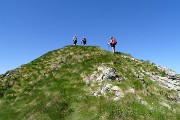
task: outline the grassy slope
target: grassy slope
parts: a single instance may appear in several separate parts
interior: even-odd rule
[[[180,115],[178,114],[180,107],[177,103],[171,101],[167,95],[171,96],[171,95],[175,94],[174,91],[169,91],[162,88],[147,78],[145,78],[145,82],[149,85],[146,86],[133,75],[133,69],[137,72],[141,70],[141,67],[147,71],[152,71],[157,74],[162,74],[153,65],[148,62],[138,62],[127,59],[121,57],[121,55],[130,56],[122,53],[113,54],[107,51],[103,51],[98,47],[69,46],[62,49],[52,51],[29,63],[19,68],[9,76],[1,78],[0,87],[1,96],[0,103],[0,119],[4,120],[7,119],[44,119],[55,119],[90,120],[103,119],[101,120],[118,119],[150,119],[148,120],[157,119],[180,119]],[[127,94],[119,101],[115,101],[109,100],[103,97],[94,97],[86,90],[89,86],[84,83],[81,77],[81,73],[86,74],[88,77],[95,69],[103,63],[116,69],[119,75],[129,78],[122,82],[113,82],[124,90],[131,88],[135,88],[137,94]],[[176,113],[160,105],[158,101],[165,101],[176,109]],[[153,110],[139,103],[136,99],[138,95],[149,103]]]

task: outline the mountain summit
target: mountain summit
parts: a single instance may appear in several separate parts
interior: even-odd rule
[[[130,55],[118,52],[114,54],[108,51],[103,50],[99,47],[91,46],[68,46],[61,49],[51,51],[29,63],[21,66],[4,74],[0,75],[0,120],[57,120],[61,119],[72,120],[127,120],[132,119],[139,120],[143,119],[152,120],[176,120],[180,119],[180,76],[170,69],[157,65],[148,61],[140,60],[136,59]]]

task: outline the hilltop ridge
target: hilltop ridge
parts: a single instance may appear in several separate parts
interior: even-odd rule
[[[114,54],[108,51],[103,50],[99,47],[95,46],[67,46],[61,49],[51,51],[45,54],[29,63],[23,65],[0,76],[0,119],[11,119],[15,118],[20,119],[100,119],[104,120],[109,119],[163,119],[180,119],[180,76],[172,70],[155,64],[148,61],[140,60],[137,59],[128,54],[118,52]]]

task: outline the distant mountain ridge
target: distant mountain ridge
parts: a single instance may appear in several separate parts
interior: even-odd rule
[[[180,75],[172,70],[155,64],[148,61],[140,60],[137,59],[128,54],[118,52],[114,54],[108,51],[103,50],[99,47],[95,46],[67,46],[61,49],[51,51],[47,53],[27,64],[25,64],[13,70],[8,71],[4,74],[0,75],[0,119],[5,119],[9,120],[14,119],[39,119],[45,119],[49,120],[54,119],[66,119],[71,120],[80,119],[107,120],[112,119],[116,120],[123,119],[149,119],[153,120],[166,119],[180,119]]]

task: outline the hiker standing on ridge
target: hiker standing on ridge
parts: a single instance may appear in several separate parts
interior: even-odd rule
[[[81,39],[81,44],[86,45],[86,38],[84,36],[82,40]]]
[[[77,43],[77,37],[76,34],[73,38],[73,42],[75,46]]]
[[[115,53],[115,46],[117,43],[116,39],[114,37],[110,37],[110,43],[108,44],[110,44],[112,48],[112,52]]]

